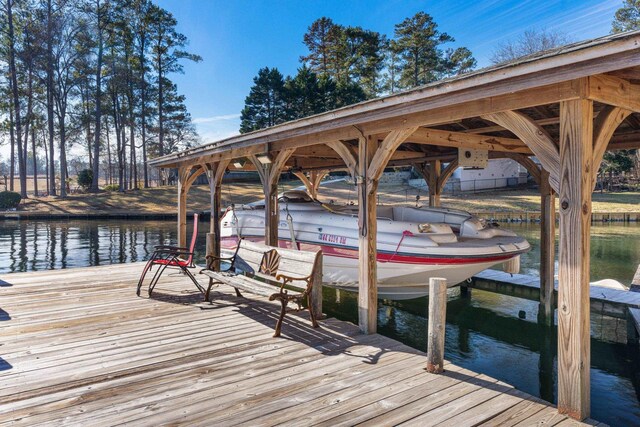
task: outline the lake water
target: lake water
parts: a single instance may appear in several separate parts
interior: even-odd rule
[[[470,297],[461,296],[455,291],[451,293],[447,308],[446,358],[456,364],[509,383],[524,391],[556,403],[556,328],[542,327],[535,322],[538,308],[535,302],[474,290]],[[175,223],[166,221],[0,221],[0,274],[16,272],[124,263],[147,260],[155,245],[175,243],[176,233]],[[626,343],[626,321],[592,314],[592,364],[591,368],[592,418],[613,425],[640,425],[640,348]],[[612,278],[626,284],[630,282],[640,259],[640,224],[613,224],[594,225],[592,229],[591,252],[592,256],[591,273],[592,280]],[[397,302],[380,301],[378,314],[379,332],[421,350],[426,350],[428,298]],[[357,323],[357,299],[355,294],[324,287],[324,310],[331,316]],[[504,224],[509,228],[528,238],[534,249],[522,257],[521,273],[537,275],[539,266],[539,224]],[[203,223],[197,251],[202,264],[207,223]]]

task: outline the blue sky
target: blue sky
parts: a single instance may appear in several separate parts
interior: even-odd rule
[[[609,33],[614,12],[622,5],[622,0],[583,0],[567,1],[527,0],[517,1],[495,0],[458,1],[376,0],[269,1],[211,0],[157,0],[160,5],[174,14],[178,21],[178,29],[189,38],[191,51],[202,56],[203,62],[196,64],[185,64],[185,74],[173,76],[181,93],[186,94],[188,106],[203,142],[211,142],[237,133],[240,112],[258,69],[266,66],[279,68],[283,74],[294,74],[300,65],[299,57],[307,52],[301,38],[315,18],[326,16],[343,25],[357,25],[392,36],[395,24],[419,11],[424,11],[432,15],[442,31],[449,33],[457,40],[450,47],[465,46],[471,49],[480,67],[490,65],[489,59],[494,48],[499,43],[516,37],[528,28],[544,28],[563,31],[574,41],[598,37]]]

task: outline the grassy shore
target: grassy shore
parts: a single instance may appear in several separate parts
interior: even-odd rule
[[[176,187],[160,187],[123,193],[113,192],[104,192],[96,194],[73,194],[65,199],[49,197],[25,199],[19,208],[20,212],[43,214],[121,215],[164,214],[174,214],[176,207]],[[475,194],[467,193],[460,195],[443,195],[442,206],[476,212],[534,212],[539,211],[540,196],[536,190],[500,190]],[[593,193],[593,212],[640,212],[640,192],[625,192],[623,193]],[[415,204],[416,196],[420,195],[420,204],[428,204],[428,193],[404,184],[381,184],[379,188],[379,202],[385,204]],[[262,187],[256,183],[245,183],[229,184],[225,183],[222,187],[222,195],[223,205],[248,203],[263,198]],[[322,186],[320,192],[320,199],[327,202],[332,201],[336,203],[357,203],[357,193],[354,186],[345,182],[332,182]],[[209,209],[209,186],[193,186],[188,197],[188,211],[204,211]],[[283,182],[280,186],[282,191],[300,186],[300,181],[294,180]]]

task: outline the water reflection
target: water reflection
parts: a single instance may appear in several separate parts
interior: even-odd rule
[[[150,256],[155,245],[175,243],[177,233],[174,223],[165,221],[134,221],[130,222],[114,221],[105,222],[91,221],[72,221],[68,222],[54,221],[5,221],[0,224],[0,273],[32,271],[144,261]],[[203,259],[205,240],[203,231],[198,243],[198,253]]]
[[[607,278],[618,280],[622,283],[629,284],[640,261],[640,224],[634,223],[627,224],[621,223],[598,223],[591,226],[591,280],[595,281]],[[540,255],[539,251],[540,235],[540,225],[534,223],[530,224],[525,223],[521,224],[509,224],[504,226],[527,238],[533,248],[527,255],[522,257],[521,264],[521,274],[539,275]],[[556,237],[556,258],[558,253]],[[558,266],[556,260],[556,275]]]

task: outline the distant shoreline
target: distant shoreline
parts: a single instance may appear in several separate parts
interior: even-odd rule
[[[26,199],[17,211],[0,211],[0,220],[157,220],[177,220],[177,192],[175,187],[157,187],[147,189],[131,190],[124,193],[104,192],[93,194],[74,194],[64,199],[48,197]],[[480,217],[499,222],[538,222],[540,218],[540,197],[537,188],[525,189],[509,189],[485,193],[443,194],[441,206],[468,211]],[[622,192],[618,193],[594,193],[592,222],[640,222],[640,192]],[[418,195],[420,206],[428,205],[428,193],[403,183],[388,183],[379,185],[379,203],[387,205],[414,205]],[[262,185],[238,182],[222,184],[222,206],[226,207],[233,203],[237,205],[253,202],[263,197]],[[357,203],[357,192],[354,186],[343,181],[323,183],[320,189],[320,200],[330,203],[343,204]],[[192,186],[188,196],[187,209],[190,216],[195,212],[203,213],[202,219],[209,219],[210,197],[208,185]],[[278,187],[281,192],[300,187],[300,181],[292,180],[283,183]]]
[[[75,219],[96,221],[103,220],[177,220],[177,213],[168,213],[164,214],[158,213],[132,212],[128,213],[116,212],[112,213],[106,212],[76,213],[59,213],[10,211],[12,212],[0,212],[0,220],[5,221],[52,220],[71,220]],[[520,222],[529,223],[536,223],[540,221],[540,211],[520,211],[504,212],[470,212],[475,216],[502,223]],[[640,222],[640,211],[636,212],[592,212],[592,223],[623,222]],[[190,219],[194,213],[199,213],[202,220],[208,220],[211,212],[205,211],[189,211],[187,215]]]

